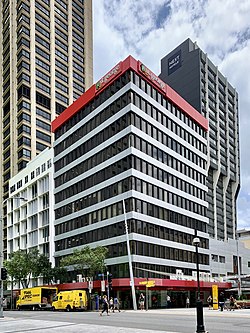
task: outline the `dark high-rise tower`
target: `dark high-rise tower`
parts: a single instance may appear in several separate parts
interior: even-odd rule
[[[204,116],[208,119],[209,123],[208,155],[208,176],[207,180],[208,192],[207,196],[208,206],[208,215],[209,219],[208,230],[211,237],[220,240],[226,240],[229,238],[235,238],[237,224],[236,213],[236,202],[240,184],[239,136],[238,115],[238,95],[236,91],[213,63],[209,59],[205,53],[194,43],[189,39],[187,39],[161,60],[161,71],[160,78],[173,88],[195,108]]]

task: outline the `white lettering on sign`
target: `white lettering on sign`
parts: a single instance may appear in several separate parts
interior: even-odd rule
[[[180,55],[177,55],[176,57],[172,59],[169,63],[169,69],[171,69],[177,65],[179,63],[180,59]]]
[[[116,76],[119,72],[121,68],[120,64],[117,65],[103,77],[96,83],[96,89],[98,90],[100,89],[105,85],[111,80],[113,76]]]
[[[140,67],[141,73],[142,71],[145,76],[146,76],[152,81],[158,85],[163,91],[166,85],[161,79],[146,67],[145,65],[141,64]]]

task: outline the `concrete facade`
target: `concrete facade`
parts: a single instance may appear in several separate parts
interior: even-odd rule
[[[202,270],[209,272],[209,257],[206,210],[206,136],[207,120],[195,110],[145,66],[131,57],[129,57],[117,65],[92,87],[79,99],[77,104],[73,104],[53,122],[52,127],[55,133],[55,176],[55,256],[57,265],[62,257],[86,245],[95,246],[99,245],[106,246],[109,251],[107,265],[114,278],[128,277],[128,261],[124,223],[123,199],[125,206],[133,266],[136,276],[153,276],[162,277],[161,273],[170,275],[181,269],[185,275],[192,275],[196,269],[195,248],[192,243],[195,234],[200,237],[200,262]]]
[[[209,120],[208,154],[208,175],[207,180],[208,192],[207,196],[208,208],[207,214],[209,218],[208,231],[209,235],[216,240],[222,240],[235,239],[237,226],[236,211],[236,202],[240,186],[239,132],[238,113],[238,95],[236,90],[230,84],[226,78],[210,60],[206,54],[198,47],[197,43],[193,43],[189,38],[167,55],[161,60],[161,71],[160,78],[167,83],[174,89],[205,117]]]
[[[47,147],[51,147],[53,142],[53,135],[51,131],[51,121],[74,101],[92,84],[93,79],[92,38],[92,0],[69,1],[61,0],[9,1],[0,1],[0,61],[1,65],[0,72],[0,86],[1,122],[0,139],[1,145],[0,174],[0,203],[9,196],[9,180],[21,170],[26,167],[27,163]],[[4,219],[4,254],[7,248],[6,237],[6,206],[3,211]]]
[[[53,267],[55,263],[54,256],[54,204],[53,160],[53,149],[47,148],[33,160],[27,164],[27,167],[10,180],[10,184],[12,191],[7,202],[7,207],[8,211],[7,218],[7,252],[8,256],[13,252],[20,250],[28,250],[37,248],[41,254],[45,254],[49,259]],[[27,199],[27,201],[20,199],[12,199],[19,197]]]

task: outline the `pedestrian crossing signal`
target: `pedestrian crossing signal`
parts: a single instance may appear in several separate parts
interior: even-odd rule
[[[108,282],[109,286],[112,286],[112,274],[108,274]]]
[[[7,272],[7,269],[3,267],[1,269],[1,280],[7,280],[7,274],[8,276]]]

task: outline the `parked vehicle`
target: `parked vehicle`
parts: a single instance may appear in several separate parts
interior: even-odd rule
[[[58,291],[56,287],[34,287],[32,288],[22,289],[20,290],[20,294],[18,298],[16,303],[16,307],[18,310],[25,309],[35,310],[46,309],[51,309],[52,305],[53,297],[56,295]]]
[[[52,310],[64,310],[69,311],[82,310],[86,310],[88,304],[86,291],[84,290],[71,290],[69,291],[62,291],[57,294],[54,299],[52,305]]]

